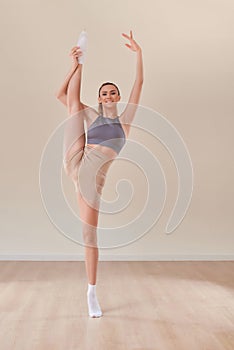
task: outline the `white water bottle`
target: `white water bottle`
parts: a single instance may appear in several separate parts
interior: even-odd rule
[[[79,46],[82,52],[82,57],[81,55],[78,59],[78,61],[80,64],[84,64],[85,57],[87,49],[87,32],[83,30],[80,34],[77,44],[77,46]]]

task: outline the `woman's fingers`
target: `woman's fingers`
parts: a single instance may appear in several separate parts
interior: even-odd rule
[[[128,34],[122,33],[122,35],[130,40],[134,39],[133,38],[132,29],[130,32],[130,36],[126,35]]]
[[[75,57],[79,57],[83,55],[83,53],[81,52],[75,53],[77,52],[73,53],[73,55],[71,56]]]
[[[81,49],[78,48],[80,47],[76,47],[72,49],[70,53],[70,56],[75,54],[79,54],[82,53]]]
[[[76,46],[72,48],[70,52],[72,54],[80,49],[80,47],[78,46]]]
[[[121,34],[128,39],[131,39],[127,34],[123,33]]]
[[[73,53],[76,52],[82,51],[78,48],[74,48],[76,49],[72,50]]]
[[[70,50],[75,50],[76,49],[81,47],[79,46],[75,46]]]

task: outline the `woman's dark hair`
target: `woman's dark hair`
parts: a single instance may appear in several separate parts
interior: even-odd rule
[[[100,97],[100,93],[103,86],[104,87],[106,85],[111,85],[115,86],[116,90],[117,88],[118,95],[120,95],[120,93],[119,89],[116,84],[115,84],[111,82],[107,82],[103,83],[100,87],[98,93],[99,98]],[[99,103],[99,106],[98,110],[99,114],[102,114],[103,112],[102,103]]]

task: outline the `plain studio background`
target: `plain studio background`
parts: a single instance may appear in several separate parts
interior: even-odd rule
[[[233,155],[233,72],[233,36],[234,30],[233,19],[234,3],[228,0],[178,1],[97,1],[41,1],[24,0],[15,2],[1,1],[1,139],[1,240],[0,253],[2,259],[83,259],[83,247],[64,237],[49,220],[41,200],[38,177],[40,160],[43,148],[53,131],[67,116],[66,108],[55,98],[55,93],[68,72],[71,62],[69,51],[76,44],[80,31],[85,27],[89,37],[88,53],[83,71],[82,96],[83,103],[96,105],[98,88],[102,82],[109,80],[119,85],[123,102],[128,99],[135,75],[135,54],[123,45],[129,41],[120,36],[122,32],[128,33],[132,28],[135,39],[142,46],[144,63],[144,84],[140,104],[158,111],[174,125],[184,139],[192,160],[194,172],[194,188],[191,204],[185,217],[177,229],[170,235],[165,234],[165,227],[176,197],[177,185],[177,173],[169,154],[162,144],[155,140],[151,149],[158,158],[166,176],[168,190],[165,208],[156,226],[145,236],[134,243],[118,249],[100,251],[100,259],[127,260],[156,259],[233,259],[234,238],[233,233],[233,186],[234,170]],[[72,184],[64,179],[69,192],[72,206],[77,210]],[[136,199],[140,201],[142,185],[134,188],[138,195]],[[121,161],[114,169],[122,174]],[[136,132],[131,132],[131,138],[137,138]],[[134,175],[134,166],[130,170]]]

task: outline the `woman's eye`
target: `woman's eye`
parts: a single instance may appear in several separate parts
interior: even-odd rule
[[[108,94],[106,93],[102,93],[102,96],[106,96]],[[110,93],[113,95],[114,95],[117,93],[115,92]]]

